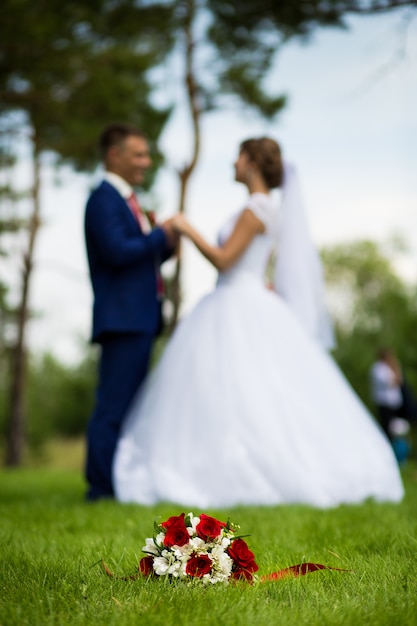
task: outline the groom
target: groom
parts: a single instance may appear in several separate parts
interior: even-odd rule
[[[131,401],[147,373],[153,341],[161,328],[161,279],[159,271],[160,262],[166,259],[174,252],[176,237],[169,220],[152,229],[133,192],[133,187],[143,183],[146,172],[152,163],[146,138],[140,130],[127,124],[112,124],[104,130],[98,142],[105,168],[104,180],[92,193],[87,203],[85,215],[85,236],[91,281],[94,295],[92,334],[92,341],[101,346],[96,403],[88,425],[86,475],[89,486],[86,499],[92,501],[113,496],[112,475],[112,462],[122,422]]]

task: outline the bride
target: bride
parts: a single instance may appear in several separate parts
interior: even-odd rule
[[[358,503],[370,497],[380,501],[401,501],[403,488],[397,463],[388,441],[319,341],[329,344],[331,335],[320,293],[320,268],[317,254],[308,243],[296,251],[306,225],[296,218],[297,190],[291,183],[291,173],[284,172],[279,145],[270,138],[244,140],[235,164],[235,180],[246,185],[249,194],[243,208],[222,227],[217,247],[208,243],[181,214],[175,217],[175,228],[182,236],[187,237],[219,272],[216,290],[202,299],[190,315],[179,323],[156,368],[152,371],[129,410],[116,451],[113,474],[116,497],[119,501],[149,504],[163,501],[198,507],[224,508],[243,504],[264,505],[303,503],[326,508],[345,503]],[[265,287],[265,268],[278,241],[277,276],[279,294]],[[284,177],[281,212],[271,190],[280,186]],[[284,211],[285,198],[292,200]]]

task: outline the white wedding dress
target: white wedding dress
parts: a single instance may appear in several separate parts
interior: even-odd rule
[[[281,298],[264,286],[264,273],[273,242],[277,207],[267,195],[255,194],[250,197],[250,207],[266,226],[266,233],[257,236],[233,268],[219,275],[216,289],[201,300],[194,310],[180,322],[161,358],[132,405],[119,441],[114,462],[114,483],[117,500],[151,505],[160,501],[204,508],[229,508],[238,505],[273,505],[291,503],[304,503],[319,507],[330,507],[345,503],[358,503],[368,498],[397,502],[403,497],[403,487],[397,463],[390,444],[375,421],[355,394],[333,360],[317,342],[309,337]],[[223,227],[219,237],[220,243],[229,237],[238,214]]]

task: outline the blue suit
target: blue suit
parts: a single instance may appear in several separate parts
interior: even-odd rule
[[[87,203],[85,215],[85,235],[91,282],[94,294],[92,336],[92,341],[101,344],[101,355],[95,408],[90,420],[87,433],[87,455],[86,476],[90,487],[86,497],[91,500],[113,496],[112,475],[112,462],[122,421],[133,398],[147,373],[153,341],[161,326],[161,303],[157,296],[156,267],[172,253],[163,230],[157,227],[148,234],[142,232],[126,201],[112,185],[104,180],[92,193]]]

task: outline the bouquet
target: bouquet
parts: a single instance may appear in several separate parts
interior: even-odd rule
[[[147,555],[139,562],[139,570],[143,576],[166,576],[174,579],[199,580],[205,584],[228,583],[230,579],[234,580],[241,579],[252,582],[258,569],[254,555],[242,537],[235,534],[236,527],[229,520],[225,523],[203,513],[198,517],[191,513],[171,517],[160,524],[155,523],[155,535],[151,538],[147,538],[143,551]]]
[[[190,512],[171,517],[166,521],[159,524],[155,522],[154,526],[155,532],[153,537],[147,539],[142,551],[147,555],[139,561],[139,574],[118,578],[124,580],[134,580],[141,576],[150,576],[189,581],[197,580],[205,584],[215,584],[220,582],[226,584],[231,580],[243,579],[249,583],[273,581],[288,577],[299,577],[318,570],[328,570],[351,571],[318,563],[306,562],[291,566],[262,576],[258,579],[255,575],[258,569],[254,554],[243,539],[244,535],[236,535],[237,526],[228,521],[226,523],[204,514],[197,516]],[[107,575],[114,576],[102,559],[103,568]]]

